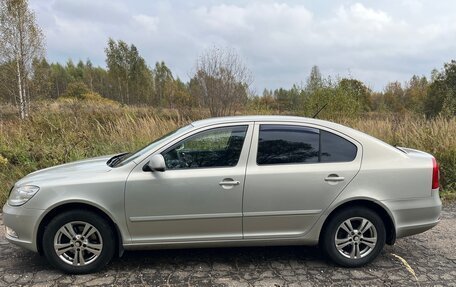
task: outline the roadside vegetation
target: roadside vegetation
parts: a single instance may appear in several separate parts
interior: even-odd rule
[[[184,118],[177,110],[163,109],[159,110],[148,107],[135,107],[114,105],[110,102],[81,101],[39,102],[32,106],[34,112],[24,121],[17,117],[13,106],[5,105],[1,107],[3,118],[0,122],[0,205],[5,202],[10,188],[19,178],[38,169],[84,158],[135,150],[145,145],[154,139],[193,120],[209,116],[209,110],[199,110]],[[434,154],[441,165],[441,185],[447,198],[454,198],[452,191],[456,190],[456,118],[437,117],[431,120],[415,117],[399,118],[392,116],[370,114],[362,118],[342,117],[332,120],[360,130],[379,138],[391,144],[419,149]],[[248,110],[244,114],[252,114]]]

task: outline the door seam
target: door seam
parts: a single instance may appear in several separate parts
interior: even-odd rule
[[[244,239],[244,202],[245,186],[247,175],[247,169],[249,161],[251,149],[252,144],[255,130],[255,126],[256,122],[254,121],[252,125],[252,130],[251,137],[249,145],[248,152],[246,160],[244,174],[242,195],[241,214],[241,221],[242,235],[242,239]]]

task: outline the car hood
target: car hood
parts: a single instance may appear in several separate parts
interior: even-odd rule
[[[38,181],[46,181],[67,178],[67,177],[78,178],[89,175],[95,176],[97,174],[109,172],[112,168],[105,163],[114,155],[110,155],[108,156],[102,156],[68,163],[47,168],[36,171],[29,174],[17,182],[16,185],[27,184],[32,184]]]

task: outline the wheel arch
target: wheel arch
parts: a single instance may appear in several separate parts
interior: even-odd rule
[[[319,241],[321,242],[321,237],[325,230],[326,226],[333,216],[334,217],[340,210],[356,207],[363,207],[368,208],[372,210],[378,214],[382,219],[385,225],[386,235],[386,243],[389,245],[394,245],[396,238],[396,232],[394,220],[387,208],[383,206],[379,203],[369,199],[361,198],[363,199],[356,199],[344,202],[339,205],[332,210],[326,218],[321,228]]]
[[[105,211],[98,207],[84,202],[69,202],[56,206],[52,207],[44,216],[40,221],[37,231],[36,235],[37,249],[42,256],[43,252],[42,240],[44,232],[47,225],[56,215],[66,211],[78,209],[91,211],[97,214],[106,220],[110,225],[113,229],[116,234],[116,244],[117,246],[115,255],[120,257],[124,253],[122,235],[118,226],[114,221]]]

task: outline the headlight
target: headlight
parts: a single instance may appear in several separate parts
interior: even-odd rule
[[[40,188],[38,186],[30,185],[24,185],[17,187],[13,188],[11,192],[8,200],[8,204],[12,206],[19,206],[24,204],[30,199],[38,192]]]

